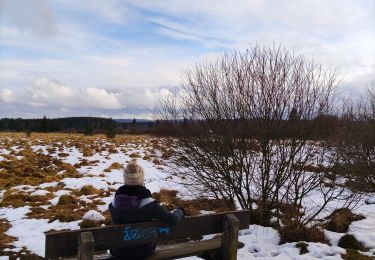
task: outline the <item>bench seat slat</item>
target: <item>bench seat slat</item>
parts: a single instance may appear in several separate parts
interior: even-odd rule
[[[221,242],[221,238],[214,238],[214,239],[198,241],[196,242],[190,242],[179,244],[165,245],[157,246],[155,254],[145,259],[146,260],[152,260],[171,259],[191,256],[196,255],[199,253],[220,248]],[[104,260],[111,259],[116,260],[117,258],[107,253],[107,254],[96,255],[94,260]]]

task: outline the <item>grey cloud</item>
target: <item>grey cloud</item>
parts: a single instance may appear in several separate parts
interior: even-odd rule
[[[55,31],[56,23],[55,17],[52,9],[47,0],[0,0],[0,14],[1,21],[14,25],[21,31],[28,31],[40,35],[46,35],[51,34]]]

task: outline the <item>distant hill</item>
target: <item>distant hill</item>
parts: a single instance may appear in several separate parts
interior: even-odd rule
[[[91,129],[108,130],[112,130],[118,127],[118,123],[111,119],[106,118],[90,117],[78,117],[56,118],[50,119],[45,117],[43,118],[32,119],[12,118],[4,118],[0,119],[0,131],[24,131],[47,132],[65,131],[67,130],[74,131],[72,130],[81,131]]]
[[[115,121],[119,123],[132,123],[134,119],[112,119]],[[135,118],[136,122],[139,123],[147,123],[154,122],[154,120],[144,119],[139,119]]]
[[[86,133],[112,131],[121,132],[125,131],[140,132],[147,130],[148,131],[154,125],[154,121],[146,119],[135,119],[135,124],[133,119],[117,119],[94,117],[76,117],[56,118],[50,119],[45,117],[43,118],[28,119],[16,118],[4,118],[0,119],[0,131],[14,131],[21,132],[19,131],[42,132],[88,132]]]

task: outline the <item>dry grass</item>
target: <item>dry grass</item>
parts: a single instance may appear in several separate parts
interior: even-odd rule
[[[329,220],[325,227],[328,230],[341,233],[346,233],[348,230],[349,226],[351,222],[361,220],[365,218],[363,216],[352,213],[349,208],[342,208],[340,209],[336,209],[331,215],[326,218],[329,219]]]
[[[282,227],[279,228],[280,238],[280,244],[283,244],[289,242],[299,242],[303,241],[308,242],[317,242],[321,243],[330,244],[329,243],[323,232],[321,228],[317,227],[307,227],[297,223],[296,223],[291,222],[286,225]]]
[[[308,249],[308,244],[307,244],[303,242],[300,242],[296,244],[296,247],[300,249],[300,255],[301,255],[305,254],[309,252]]]
[[[78,194],[81,195],[87,195],[85,196],[89,195],[100,194],[101,192],[101,191],[95,188],[91,185],[87,185],[83,186],[79,191]]]
[[[163,203],[165,207],[169,210],[180,207],[183,208],[188,216],[199,215],[202,210],[208,211],[221,212],[229,211],[234,210],[234,206],[230,206],[230,204],[223,200],[209,199],[205,198],[189,200],[183,200],[177,197],[178,191],[174,190],[161,189],[160,192],[156,192],[152,194],[152,197],[159,201]]]
[[[345,255],[341,255],[344,260],[374,260],[374,257],[366,256],[361,254],[356,250],[351,249],[347,249]]]
[[[49,155],[45,155],[42,153],[35,152],[26,146],[24,149],[16,153],[7,157],[7,160],[0,161],[0,166],[1,170],[0,175],[0,189],[5,189],[22,184],[35,186],[47,182],[58,181],[66,177],[79,177],[79,175],[73,166]],[[62,174],[58,175],[57,172],[65,172]]]
[[[105,169],[104,172],[111,172],[113,170],[118,170],[123,169],[123,167],[120,163],[116,162],[114,163],[112,163],[112,165]]]
[[[71,195],[66,194],[61,196],[60,196],[59,200],[57,204],[58,205],[73,205],[77,204],[77,200]]]
[[[128,156],[131,158],[141,158],[141,155],[137,152],[133,152],[135,153],[132,153]]]
[[[5,219],[0,219],[0,255],[4,254],[5,253],[4,249],[9,248],[14,248],[11,245],[16,239],[13,237],[6,235],[5,232],[11,227],[8,221],[4,220]]]
[[[49,204],[49,200],[53,198],[52,194],[42,195],[44,196],[38,195],[33,195],[33,196],[21,191],[13,190],[7,190],[4,195],[3,201],[2,201],[1,205],[4,207],[8,207],[10,206],[14,208],[21,207],[27,205],[33,206],[38,205],[44,205]]]
[[[353,235],[352,235],[347,234],[340,238],[340,239],[338,243],[338,246],[343,247],[341,248],[356,250],[364,251],[368,251],[361,242],[356,239]]]

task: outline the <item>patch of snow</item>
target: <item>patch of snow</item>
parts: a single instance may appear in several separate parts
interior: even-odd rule
[[[106,191],[109,189],[108,184],[106,181],[99,177],[83,177],[81,178],[66,178],[61,181],[65,183],[65,188],[76,189],[80,189],[84,186],[87,185],[91,185],[97,189],[105,190]]]
[[[51,223],[47,223],[50,221],[47,219],[19,219],[11,222],[12,227],[6,232],[7,235],[15,237],[19,239],[12,244],[17,248],[15,249],[20,249],[24,247],[40,256],[44,257],[45,243],[45,236],[44,232],[48,231],[52,229],[58,230],[67,229],[79,229],[78,225],[81,221],[77,221],[66,223],[62,223],[57,220]]]
[[[345,235],[345,233],[339,233],[327,230],[324,230],[324,233],[325,235],[328,239],[331,244],[331,245],[336,246],[337,246],[339,241],[341,237]]]
[[[365,201],[366,203],[367,204],[375,204],[375,196],[373,196],[369,198]]]
[[[113,198],[113,196],[108,196],[110,197],[101,198],[101,202],[102,201],[106,204],[102,205],[98,205],[97,208],[100,212],[104,212],[104,211],[108,210],[108,205],[112,202]]]
[[[213,211],[210,211],[202,210],[201,209],[200,214],[213,214],[217,212]]]
[[[352,234],[353,235],[368,248],[375,248],[375,210],[372,211],[365,215],[366,217],[365,219],[358,221],[353,221],[349,227],[348,234]]]
[[[57,196],[66,195],[71,193],[71,191],[69,190],[59,190],[53,193],[56,197]]]
[[[79,200],[83,201],[87,203],[92,203],[92,200],[87,197],[89,196],[82,196],[78,198],[80,199]]]
[[[49,187],[57,187],[58,183],[59,182],[50,182],[48,183],[44,183],[39,185],[40,188],[43,189]]]
[[[2,190],[1,192],[0,190],[0,204],[2,202],[5,191],[6,190]]]
[[[8,220],[10,222],[14,221],[19,220],[25,217],[28,212],[30,212],[30,208],[29,206],[25,206],[23,207],[13,208],[7,207],[9,208],[1,208],[0,206],[0,218],[4,218]]]
[[[84,220],[86,220],[101,221],[105,219],[105,218],[102,214],[95,210],[91,210],[87,212],[86,212],[84,216],[83,217]]]
[[[33,192],[29,195],[34,196],[38,196],[36,195],[43,196],[49,194],[49,191],[43,190],[37,190]]]
[[[10,188],[13,190],[17,190],[21,191],[22,190],[26,191],[30,191],[35,189],[35,187],[30,185],[21,185],[17,186]]]
[[[335,246],[330,246],[326,244],[318,243],[309,243],[308,248],[309,253],[307,254],[316,258],[335,259],[341,259],[341,254],[345,254],[346,250],[342,248]]]

